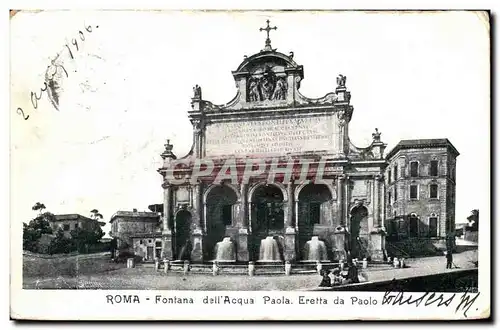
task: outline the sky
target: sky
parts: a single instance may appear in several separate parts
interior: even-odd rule
[[[35,216],[31,208],[36,202],[44,202],[49,212],[89,215],[91,209],[97,208],[107,221],[117,210],[147,210],[147,205],[162,202],[161,176],[155,171],[161,166],[161,154],[167,137],[172,142],[176,156],[183,156],[191,149],[192,129],[187,116],[193,85],[202,86],[203,98],[219,105],[230,101],[236,92],[232,71],[247,57],[264,48],[265,33],[259,31],[267,19],[279,29],[271,32],[272,47],[285,54],[294,51],[294,60],[305,68],[300,92],[307,97],[317,98],[335,90],[337,74],[345,74],[354,110],[349,129],[351,141],[360,148],[369,145],[374,128],[378,128],[389,152],[401,139],[430,138],[448,138],[460,153],[457,162],[456,222],[464,222],[472,209],[478,208],[486,214],[489,210],[490,172],[490,136],[489,27],[486,18],[473,12],[418,13],[308,12],[261,12],[77,11],[47,11],[35,13],[20,12],[10,22],[10,63],[11,77],[10,124],[11,218],[13,223],[27,222]],[[59,54],[58,61],[69,74],[60,78],[59,109],[55,109],[44,91],[35,110],[30,100],[31,91],[40,94],[48,64]],[[16,108],[22,108],[23,115],[16,113]]]

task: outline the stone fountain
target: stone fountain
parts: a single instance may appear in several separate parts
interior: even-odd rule
[[[305,249],[304,260],[307,261],[327,261],[328,259],[326,244],[323,241],[319,240],[318,236],[313,236],[310,240],[306,242]]]
[[[259,258],[258,262],[273,262],[282,261],[280,254],[280,250],[278,244],[278,242],[271,236],[267,236],[266,238],[261,240]]]
[[[215,261],[235,262],[236,260],[236,254],[234,245],[230,237],[224,237],[222,241],[217,243],[215,249]]]

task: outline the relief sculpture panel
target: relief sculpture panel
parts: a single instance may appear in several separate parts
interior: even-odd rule
[[[287,87],[286,76],[278,77],[270,66],[266,66],[263,72],[255,74],[249,78],[247,83],[248,89],[247,93],[248,97],[247,101],[250,102],[269,101],[274,100],[285,100],[287,95]]]

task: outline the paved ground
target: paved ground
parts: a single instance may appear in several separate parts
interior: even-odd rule
[[[287,276],[281,275],[267,276],[225,275],[214,276],[207,274],[191,274],[186,276],[176,273],[165,274],[161,272],[155,272],[154,268],[139,267],[132,269],[119,269],[103,273],[73,277],[64,276],[45,278],[24,278],[24,289],[133,289],[144,290],[148,289],[167,290],[232,290],[255,291],[262,290],[266,291],[275,290],[309,290],[317,287],[321,279],[318,275],[297,275]],[[369,281],[376,281],[387,280],[452,271],[446,269],[446,258],[442,256],[406,260],[409,268],[399,269],[393,269],[374,267],[362,271],[363,276]],[[477,260],[477,251],[466,251],[454,255],[454,264],[461,269],[475,267],[472,261]]]

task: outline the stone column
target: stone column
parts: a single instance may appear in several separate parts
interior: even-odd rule
[[[195,122],[194,125],[193,136],[195,148],[194,147],[195,154],[194,156],[198,158],[200,158],[202,157],[201,152],[201,136],[202,132],[201,127],[201,123],[199,122]]]
[[[374,228],[371,229],[370,239],[371,241],[371,254],[372,260],[384,260],[386,256],[385,247],[385,232],[383,229],[383,225],[381,222],[381,213],[383,209],[383,199],[381,204],[380,202],[383,195],[383,191],[381,197],[380,186],[380,182],[382,177],[379,175],[374,176],[374,206],[373,204],[374,212]]]
[[[383,176],[380,176],[379,184],[380,184],[381,189],[380,195],[381,193],[380,200],[381,200],[380,205],[380,223],[382,228],[385,228],[386,211],[385,196],[386,193],[385,188],[384,180]]]
[[[248,226],[247,219],[248,209],[247,196],[247,190],[248,186],[245,182],[241,184],[240,193],[240,209],[238,221],[238,226],[241,227],[246,227]]]
[[[249,201],[247,204],[248,204],[247,211],[248,209],[248,229],[251,234],[252,231],[252,221],[254,220],[253,217],[253,213],[252,211],[253,207],[252,202]]]
[[[380,219],[379,198],[379,193],[380,195],[379,188],[379,176],[375,176],[373,180],[374,191],[373,198],[373,226],[376,227],[380,227]],[[370,228],[371,231],[374,228]]]
[[[194,211],[194,227],[198,229],[202,229],[202,216],[203,210],[202,205],[201,186],[199,182],[198,182],[191,186],[192,190],[192,207]]]
[[[293,227],[292,223],[293,219],[293,185],[291,182],[287,184],[287,193],[288,197],[286,205],[286,207],[288,211],[284,220],[285,222],[284,224],[285,228],[292,227]]]
[[[344,197],[343,214],[344,222],[349,228],[349,232],[350,230],[349,215],[350,195],[350,180],[349,176],[346,175],[344,178]]]
[[[345,227],[349,226],[348,221],[348,207],[349,203],[348,198],[348,179],[346,175],[342,174],[337,177],[337,213],[339,220],[340,225]],[[339,230],[335,229],[333,237],[333,248],[332,246],[333,254],[333,258],[337,261],[346,259],[347,253],[345,249],[346,237],[346,230],[343,228]]]
[[[337,214],[339,221],[340,225],[345,225],[346,223],[346,219],[344,218],[343,205],[344,198],[345,198],[343,193],[344,189],[345,176],[341,175],[337,177],[337,208],[338,214]]]
[[[299,229],[299,201],[297,200],[294,201],[295,207],[295,229],[297,233]]]
[[[163,219],[162,240],[163,244],[162,253],[162,258],[165,259],[172,260],[173,256],[173,247],[172,243],[173,243],[171,227],[171,202],[172,188],[170,184],[164,183],[162,186],[164,190],[164,206]]]
[[[192,243],[193,249],[191,253],[191,257],[193,262],[203,262],[203,231],[201,222],[202,216],[203,211],[201,205],[201,186],[199,181],[192,186],[193,208],[194,213],[193,216],[194,224],[194,228],[192,232]]]
[[[293,183],[289,182],[287,185],[287,192],[288,198],[286,202],[286,208],[288,212],[285,212],[284,226],[285,228],[285,240],[284,253],[285,261],[294,261],[296,258],[296,250],[295,239],[296,233],[295,229],[292,224],[293,218]]]
[[[346,109],[342,109],[337,111],[338,125],[339,132],[338,139],[338,149],[340,156],[344,156],[347,155],[348,151],[348,118],[347,111]]]
[[[247,195],[248,185],[242,182],[240,193],[240,211],[238,215],[238,219],[237,223],[238,229],[237,254],[237,261],[249,261],[248,240],[248,210]]]

